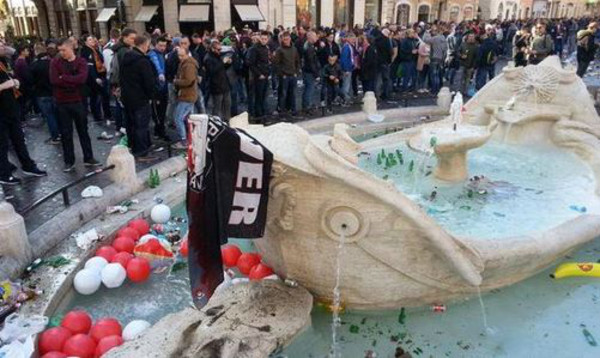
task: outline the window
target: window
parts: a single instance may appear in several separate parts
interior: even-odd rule
[[[380,23],[381,4],[381,0],[365,0],[365,23]]]
[[[460,14],[460,10],[459,6],[452,6],[450,10],[449,16],[449,20],[453,22],[458,22],[459,14]]]
[[[429,19],[430,9],[429,5],[420,5],[418,9],[418,21],[421,22],[429,22]]]
[[[318,10],[320,6],[320,1],[314,0],[296,0],[297,21],[297,25],[307,27],[314,27],[319,24],[318,15]]]
[[[400,4],[398,7],[397,14],[396,23],[401,26],[408,26],[410,19],[410,5],[406,4]]]

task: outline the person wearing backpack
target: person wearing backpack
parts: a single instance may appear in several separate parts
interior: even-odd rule
[[[529,51],[528,50],[529,56],[529,64],[537,64],[544,60],[548,56],[553,52],[554,46],[552,38],[546,31],[546,24],[538,24],[536,27],[536,32],[531,43]]]
[[[577,60],[578,64],[577,69],[577,74],[580,78],[584,76],[590,63],[594,58],[598,46],[594,43],[594,36],[596,32],[597,28],[597,22],[592,22],[588,25],[587,29],[581,30],[577,33]]]
[[[493,31],[493,26],[487,25],[483,36],[483,40],[479,48],[477,59],[476,88],[478,90],[485,86],[486,82],[494,78],[495,74],[495,64],[497,60],[497,43]]]
[[[113,94],[117,100],[117,105],[120,106],[121,98],[120,77],[120,66],[124,56],[134,45],[137,33],[134,29],[126,28],[122,31],[120,40],[113,47],[113,57],[110,66],[110,82]],[[124,110],[122,111],[123,117],[115,116],[116,118],[115,126],[117,132],[121,132],[125,131],[127,119],[127,114]]]

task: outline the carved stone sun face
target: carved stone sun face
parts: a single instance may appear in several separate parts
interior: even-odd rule
[[[557,91],[560,79],[560,74],[553,67],[541,66],[537,66],[527,66],[520,71],[517,78],[513,83],[513,89],[516,94],[526,96],[533,95],[535,99],[538,103],[548,103],[553,99]]]

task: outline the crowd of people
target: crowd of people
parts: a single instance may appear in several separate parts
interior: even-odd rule
[[[494,77],[498,60],[503,57],[518,66],[538,63],[551,54],[564,57],[577,51],[578,75],[583,76],[596,53],[597,25],[590,19],[578,19],[503,21],[466,21],[458,24],[438,21],[428,24],[421,22],[406,27],[390,24],[349,28],[343,25],[333,28],[279,28],[254,31],[249,28],[216,33],[205,32],[191,36],[162,34],[159,29],[150,34],[140,34],[129,28],[111,31],[109,39],[99,39],[91,33],[78,38],[52,39],[12,47],[2,41],[0,46],[0,183],[10,185],[19,184],[21,180],[13,175],[17,167],[8,161],[8,151],[12,146],[25,175],[44,176],[28,153],[22,129],[30,112],[37,112],[46,120],[50,136],[47,143],[62,146],[65,172],[73,172],[76,163],[73,137],[74,125],[82,149],[84,165],[90,167],[102,165],[95,159],[88,129],[88,116],[100,124],[114,126],[116,137],[127,134],[127,144],[138,161],[153,161],[154,142],[165,142],[177,149],[187,149],[187,117],[193,113],[209,113],[227,120],[246,108],[253,122],[265,124],[266,117],[294,121],[313,114],[318,108],[331,112],[332,106],[349,106],[361,101],[362,93],[374,91],[380,100],[391,102],[400,92],[438,94],[444,84],[468,97]],[[271,109],[267,100],[272,92],[277,101]]]

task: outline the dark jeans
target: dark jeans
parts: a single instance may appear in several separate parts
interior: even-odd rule
[[[370,92],[375,92],[375,80],[363,80],[362,83],[363,89],[363,93]]]
[[[90,109],[94,119],[94,121],[101,121],[105,118],[108,119],[112,118],[110,107],[110,100],[108,84],[107,85],[106,79],[103,79],[103,86],[98,86],[97,84],[93,85],[91,89],[90,96],[88,97]]]
[[[278,105],[281,111],[291,111],[292,115],[297,115],[296,102],[296,98],[297,80],[296,76],[280,76],[279,79],[279,85],[280,89],[278,99]]]
[[[339,84],[336,84],[327,79],[327,86],[326,84],[327,94],[327,106],[330,107],[335,99],[338,95],[341,95],[340,90]]]
[[[77,102],[75,103],[69,103],[57,104],[59,122],[59,126],[62,138],[62,144],[65,164],[72,165],[75,163],[75,158],[73,138],[73,123],[77,131],[85,162],[91,161],[93,158],[93,154],[91,142],[88,132],[86,112],[82,102]]]
[[[60,136],[59,130],[56,112],[56,106],[53,97],[37,97],[37,103],[40,110],[42,114],[46,120],[50,134],[52,139],[56,139]]]
[[[262,79],[255,79],[253,82],[254,91],[251,91],[253,95],[249,97],[254,99],[254,115],[257,117],[263,117],[266,113],[266,101],[268,86],[268,78]]]
[[[588,68],[591,61],[582,60],[578,60],[577,72],[576,72],[579,77],[582,78],[585,74]]]
[[[442,61],[436,61],[432,60],[429,66],[429,72],[431,88],[431,93],[436,94],[440,91],[442,84]]]
[[[129,108],[126,106],[126,110],[128,115],[127,130],[128,143],[132,153],[134,156],[139,157],[146,156],[150,149],[151,144],[150,131],[150,120],[152,116],[152,111],[151,106],[149,103],[137,108]]]
[[[212,103],[212,107],[211,114],[217,116],[222,120],[228,123],[231,116],[231,96],[230,92],[227,92],[223,94],[211,94],[210,96]]]
[[[168,96],[166,92],[161,92],[163,93],[159,93],[156,99],[152,101],[153,116],[152,116],[154,123],[154,135],[160,137],[166,137],[166,131],[165,124],[166,112],[168,101]]]
[[[417,76],[416,63],[413,61],[407,61],[401,62],[402,70],[402,80],[401,89],[404,91],[411,91],[415,89],[417,80]]]
[[[392,88],[392,84],[390,76],[390,64],[380,64],[379,67],[379,71],[381,78],[381,83],[382,87],[381,92],[381,98],[385,100],[385,99],[389,99],[391,94]]]
[[[493,64],[491,65],[481,66],[477,69],[476,78],[476,89],[478,90],[485,86],[485,85],[488,80],[489,76],[489,80],[493,79],[495,75],[495,65]]]
[[[7,178],[11,176],[11,165],[8,160],[8,152],[11,143],[24,171],[34,169],[35,165],[29,154],[25,143],[23,130],[22,130],[20,122],[18,118],[10,118],[2,117],[0,120],[0,178]]]
[[[311,73],[303,73],[303,81],[304,85],[302,97],[302,109],[305,110],[311,109],[313,107],[313,101],[315,85],[315,75]]]

